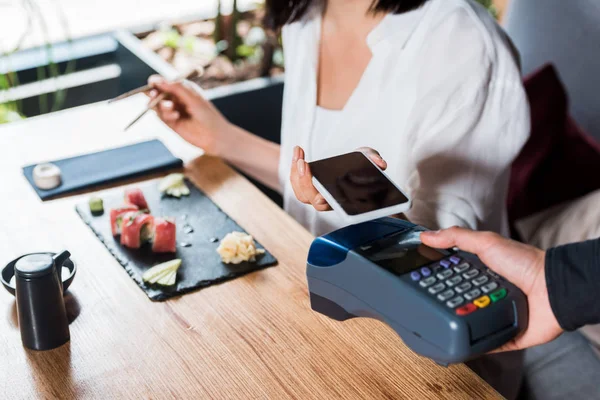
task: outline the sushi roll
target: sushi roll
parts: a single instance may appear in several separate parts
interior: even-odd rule
[[[138,211],[136,212],[129,212],[123,215],[121,230],[121,245],[127,247],[136,249],[141,247],[142,244],[152,240],[154,217],[148,214]]]
[[[130,204],[136,206],[141,210],[149,212],[149,208],[147,202],[143,193],[141,189],[137,188],[133,188],[125,190],[125,197],[124,199],[126,204]]]
[[[117,235],[121,234],[121,228],[123,215],[129,212],[134,212],[139,211],[138,207],[133,205],[126,205],[112,210],[110,210],[110,220],[111,228],[113,236],[117,236]]]
[[[154,235],[152,248],[153,252],[176,252],[176,224],[172,219],[166,218],[160,218],[156,217],[154,221]]]

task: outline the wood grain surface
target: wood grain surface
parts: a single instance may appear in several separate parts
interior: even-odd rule
[[[14,298],[2,289],[0,296],[0,399],[78,399],[83,398],[116,399],[166,398],[297,399],[365,398],[376,399],[470,399],[499,398],[498,394],[464,365],[444,368],[411,352],[391,329],[375,320],[355,319],[340,323],[310,311],[305,276],[305,260],[312,236],[247,181],[218,159],[204,156],[171,133],[151,114],[125,134],[122,126],[145,105],[141,96],[110,106],[98,104],[0,127],[0,250],[3,264],[23,253],[67,248],[78,263],[78,273],[66,299],[70,317],[71,342],[49,352],[28,351],[21,344]],[[73,205],[85,198],[86,194],[42,203],[28,185],[21,172],[22,165],[128,144],[153,137],[160,138],[175,154],[187,161],[186,172],[191,180],[279,259],[278,266],[162,303],[151,302],[76,215]]]

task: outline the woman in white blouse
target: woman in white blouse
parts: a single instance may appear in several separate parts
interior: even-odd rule
[[[162,120],[185,139],[211,154],[219,156],[284,195],[285,210],[315,235],[340,227],[335,213],[321,211],[329,207],[312,185],[307,161],[333,156],[363,147],[373,160],[387,171],[391,178],[410,193],[414,206],[406,215],[411,221],[433,229],[458,225],[475,229],[508,233],[505,203],[510,166],[529,135],[529,108],[522,84],[516,53],[509,40],[486,10],[471,0],[267,0],[267,8],[273,27],[282,29],[286,66],[281,145],[271,143],[229,123],[193,84],[168,83],[156,76],[151,81],[155,88],[151,96],[167,91],[171,98],[160,103],[157,112]],[[498,378],[515,390],[501,390],[508,397],[514,397],[517,385],[504,375]]]

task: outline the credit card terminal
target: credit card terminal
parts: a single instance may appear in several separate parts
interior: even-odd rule
[[[395,218],[383,218],[346,227],[315,239],[310,248],[307,263],[307,278],[312,309],[333,319],[341,321],[355,317],[367,317],[379,320],[390,326],[412,350],[443,365],[467,361],[501,346],[525,330],[528,322],[528,309],[526,295],[515,286],[486,267],[475,255],[457,250],[438,250],[422,245],[419,235],[425,228]]]

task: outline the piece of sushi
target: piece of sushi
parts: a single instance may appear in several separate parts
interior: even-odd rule
[[[123,215],[130,212],[135,212],[139,211],[138,207],[134,205],[125,205],[115,209],[110,209],[110,220],[111,228],[113,236],[117,236],[117,235],[121,234],[121,230],[122,220]]]
[[[124,199],[126,204],[136,205],[140,210],[145,210],[149,212],[149,208],[147,202],[143,193],[141,189],[137,188],[133,188],[125,190],[125,197]]]
[[[135,249],[140,248],[142,244],[152,240],[153,233],[154,217],[149,214],[138,211],[136,212],[130,212],[123,215],[121,230],[121,245]]]
[[[161,253],[170,252],[176,252],[176,225],[173,219],[167,218],[160,218],[158,217],[154,219],[154,235],[152,248],[153,252]]]

